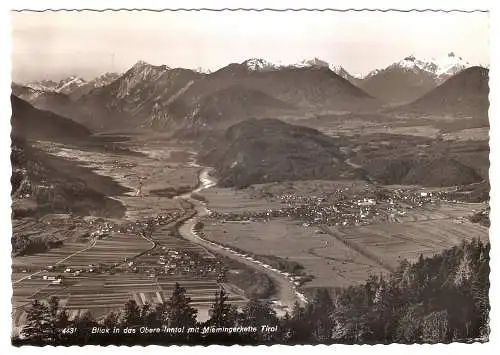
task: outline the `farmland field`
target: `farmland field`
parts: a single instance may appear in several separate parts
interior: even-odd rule
[[[484,240],[488,238],[488,228],[469,222],[467,217],[484,208],[486,204],[476,203],[455,203],[442,201],[433,204],[413,207],[407,204],[405,213],[399,215],[390,223],[381,223],[379,219],[368,225],[338,226],[328,226],[331,234],[320,228],[308,225],[299,220],[291,218],[271,218],[267,220],[234,220],[223,218],[205,218],[204,223],[204,231],[207,239],[254,254],[264,256],[269,255],[300,263],[304,268],[305,273],[314,276],[313,280],[303,285],[304,290],[317,287],[338,287],[364,282],[369,275],[377,275],[389,273],[404,259],[414,261],[421,255],[430,256],[450,247],[475,238]],[[321,182],[296,182],[292,183],[274,184],[236,191],[227,189],[209,189],[203,193],[209,199],[208,206],[211,211],[240,214],[256,212],[263,210],[281,208],[280,202],[271,197],[263,198],[266,192],[273,194],[293,191],[305,195],[328,193],[329,187],[333,190],[340,185]],[[367,250],[367,254],[361,253],[349,246],[354,244],[362,251]],[[377,207],[383,215],[384,203]],[[352,191],[356,184],[347,185]],[[236,211],[232,206],[241,206]],[[397,189],[402,188],[393,186],[388,188]]]
[[[14,310],[14,324],[23,324],[25,313],[23,307],[33,299],[44,299],[50,296],[57,296],[72,318],[86,311],[90,311],[93,315],[99,318],[110,312],[120,310],[128,300],[134,300],[140,305],[148,303],[152,305],[164,301],[169,298],[176,282],[187,289],[187,294],[192,300],[194,306],[201,309],[200,318],[206,317],[206,312],[213,301],[215,293],[219,290],[220,286],[216,280],[208,278],[188,279],[180,277],[156,278],[149,278],[142,275],[122,273],[113,275],[99,275],[71,277],[65,278],[65,285],[53,285],[50,281],[36,280],[29,280],[23,284],[23,289],[14,288],[14,300],[13,304]],[[240,295],[228,292],[228,298],[232,304],[238,305],[244,303],[246,299]],[[16,302],[15,299],[25,298],[25,302]]]
[[[341,286],[364,281],[370,273],[378,274],[384,271],[377,264],[351,250],[340,243],[331,243],[325,248],[325,241],[332,240],[328,235],[316,233],[315,228],[304,228],[299,222],[282,219],[275,219],[268,222],[249,222],[251,223],[206,221],[204,230],[208,239],[260,255],[272,255],[301,263],[305,268],[305,272],[314,276],[313,280],[305,285],[307,287],[332,286]]]

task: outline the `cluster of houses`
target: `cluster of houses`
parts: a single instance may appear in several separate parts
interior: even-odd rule
[[[275,209],[268,209],[264,211],[236,213],[221,213],[213,210],[210,216],[223,221],[250,221],[261,220],[268,221],[273,218],[289,218],[303,220],[305,226],[322,224],[346,226],[371,224],[375,221],[395,222],[398,217],[405,216],[409,210],[440,201],[457,202],[448,200],[443,192],[435,192],[397,188],[378,195],[372,192],[360,193],[347,197],[342,190],[320,196],[302,196],[290,193],[268,196],[275,201],[280,201],[283,207]]]
[[[209,276],[216,277],[223,273],[225,268],[222,262],[210,258],[206,258],[194,251],[162,247],[161,251],[157,252],[154,256],[157,257],[156,264],[152,264],[148,262],[141,262],[140,258],[137,262],[129,262],[129,268],[136,272],[140,269],[154,276],[163,275],[180,275],[194,277],[207,277]]]

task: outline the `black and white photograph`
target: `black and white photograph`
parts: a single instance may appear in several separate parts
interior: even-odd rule
[[[11,202],[11,344],[16,347],[54,345],[258,345],[487,343],[490,339],[490,124],[489,120],[490,16],[488,10],[464,11],[273,11],[209,11],[151,11],[147,9],[31,11],[11,10]]]

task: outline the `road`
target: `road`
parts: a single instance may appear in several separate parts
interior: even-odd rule
[[[93,248],[96,245],[97,241],[97,237],[94,236],[91,241],[89,246],[86,247],[60,260],[53,264],[54,265],[58,265],[71,258],[79,254],[89,250]],[[43,272],[43,269],[28,275],[11,283],[16,284],[22,281],[30,278]],[[47,265],[46,268],[48,267]]]

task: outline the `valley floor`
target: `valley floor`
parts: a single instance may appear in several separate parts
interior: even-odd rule
[[[199,175],[203,168],[195,163],[196,155],[186,146],[168,141],[159,135],[131,135],[125,145],[137,155],[103,153],[45,142],[38,142],[38,148],[56,156],[75,161],[94,170],[96,174],[111,178],[126,189],[111,196],[126,208],[125,218],[70,218],[66,215],[47,215],[43,219],[23,218],[14,220],[14,235],[27,234],[40,236],[49,233],[63,241],[59,247],[35,254],[13,257],[13,290],[14,326],[20,326],[25,320],[24,307],[33,300],[57,295],[74,316],[88,310],[99,317],[122,307],[127,300],[134,299],[139,304],[161,302],[168,298],[175,282],[188,289],[189,295],[199,310],[200,319],[208,318],[208,308],[218,287],[225,287],[233,304],[241,305],[248,299],[253,275],[265,275],[277,288],[273,295],[265,289],[259,291],[260,297],[272,299],[279,310],[290,309],[295,301],[303,301],[302,294],[309,295],[317,288],[336,288],[362,283],[371,275],[388,274],[404,259],[415,261],[420,255],[429,256],[473,238],[488,240],[488,228],[470,222],[469,217],[487,207],[486,203],[463,203],[444,198],[439,194],[442,189],[424,189],[414,186],[384,186],[391,198],[378,199],[373,197],[375,186],[362,181],[302,181],[254,185],[244,189],[222,188],[200,184]],[[192,190],[199,194],[195,199]]]
[[[204,191],[212,215],[204,219],[204,230],[207,239],[266,258],[270,256],[278,257],[288,262],[296,262],[303,266],[305,273],[312,276],[312,280],[303,284],[302,288],[307,295],[316,287],[337,288],[365,282],[369,275],[385,274],[394,270],[402,260],[416,261],[421,254],[425,257],[439,253],[444,249],[475,238],[488,240],[488,228],[469,221],[468,217],[487,206],[483,203],[465,203],[442,200],[412,203],[402,197],[407,204],[396,204],[398,211],[391,216],[383,202],[378,202],[369,213],[356,208],[338,217],[332,210],[332,218],[325,221],[307,217],[307,209],[302,209],[302,217],[286,211],[293,204],[303,206],[304,196],[313,194],[315,199],[310,209],[323,216],[328,212],[328,201],[322,210],[315,203],[316,199],[327,198],[333,191],[345,191],[347,185],[353,190],[362,191],[362,184],[355,182],[351,184],[314,181],[263,185],[243,190],[215,188]],[[286,192],[286,203],[278,198],[286,190],[295,192]],[[356,191],[356,198],[363,195]],[[405,189],[397,186],[396,191]],[[405,187],[411,191],[415,187]],[[365,190],[366,197],[371,195]],[[295,200],[290,205],[289,200]]]

